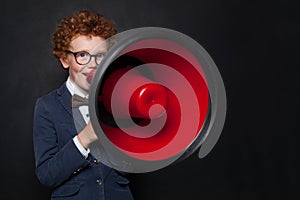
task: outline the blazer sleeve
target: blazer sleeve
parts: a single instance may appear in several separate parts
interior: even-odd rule
[[[53,117],[55,117],[50,110],[49,106],[42,99],[38,99],[35,106],[34,114],[33,129],[34,151],[36,166],[36,174],[40,182],[44,185],[52,188],[60,184],[72,176],[76,172],[90,164],[89,161],[84,158],[77,148],[72,140],[68,141],[62,148],[58,149],[57,133],[54,122]]]

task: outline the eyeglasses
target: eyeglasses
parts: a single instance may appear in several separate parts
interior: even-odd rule
[[[105,54],[106,53],[100,53],[93,55],[92,55],[89,53],[85,51],[74,52],[67,50],[65,51],[72,54],[73,54],[76,61],[79,65],[84,65],[88,64],[91,60],[92,57],[96,58],[95,59],[96,64],[99,65],[103,58],[104,58]]]

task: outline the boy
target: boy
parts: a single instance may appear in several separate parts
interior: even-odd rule
[[[54,48],[53,53],[59,60],[63,67],[69,70],[69,76],[66,82],[58,89],[38,99],[35,106],[33,131],[34,149],[36,165],[36,173],[38,178],[42,184],[51,188],[52,192],[51,199],[94,200],[125,200],[133,199],[129,187],[129,180],[114,170],[106,166],[92,156],[89,150],[89,145],[97,139],[88,117],[88,109],[85,105],[74,108],[71,107],[71,103],[72,95],[87,97],[90,85],[87,78],[92,71],[96,69],[102,58],[106,50],[105,45],[100,45],[108,38],[117,33],[112,23],[99,14],[86,11],[81,11],[68,18],[61,21],[53,35]],[[73,114],[76,110],[83,119],[82,129],[74,120]]]

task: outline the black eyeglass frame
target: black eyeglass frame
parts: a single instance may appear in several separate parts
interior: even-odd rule
[[[81,51],[75,52],[68,50],[65,51],[68,53],[74,54],[73,55],[77,64],[82,65],[87,65],[89,62],[90,64],[90,62],[93,56],[95,58],[95,62],[98,66],[100,63],[100,61],[98,64],[97,59],[97,58],[101,58],[101,60],[102,60],[106,53],[106,52],[95,54],[93,55],[89,53],[86,51]],[[89,55],[89,58],[87,62],[86,63],[82,63],[78,62],[76,55],[79,53],[85,53]]]

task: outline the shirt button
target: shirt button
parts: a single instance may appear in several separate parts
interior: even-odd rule
[[[96,181],[100,187],[102,184],[102,180],[101,179],[97,179]]]

